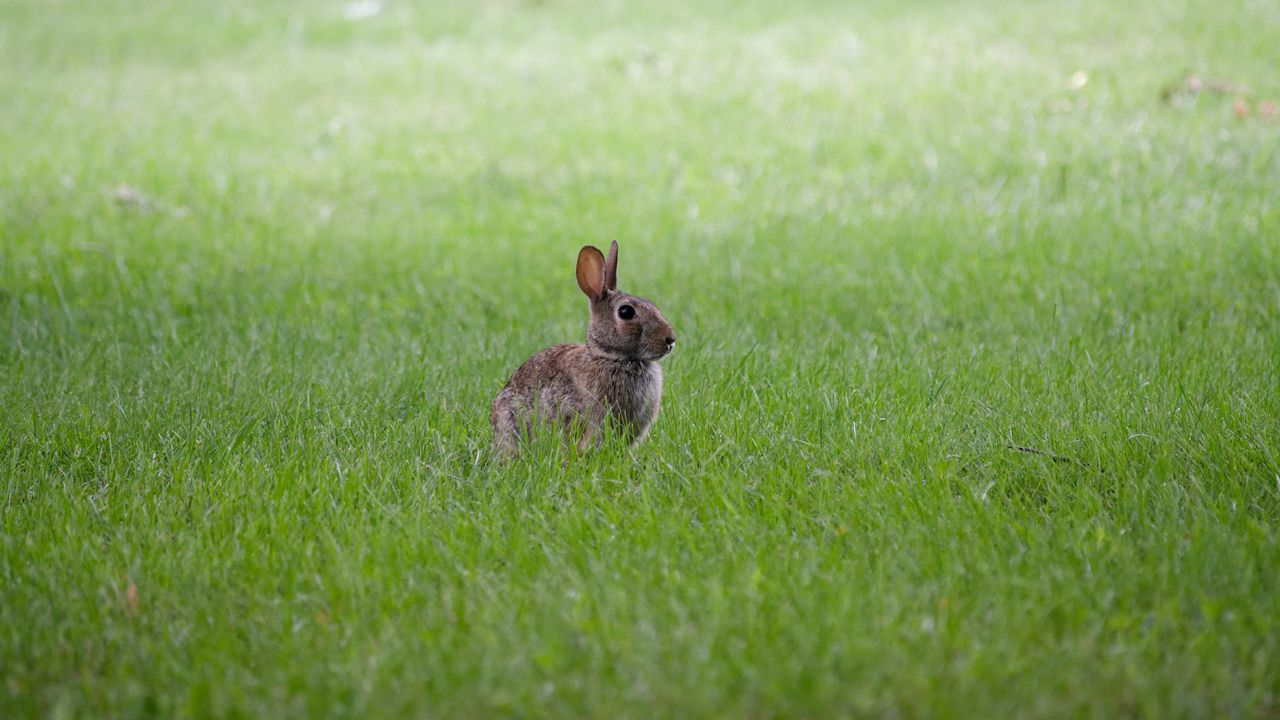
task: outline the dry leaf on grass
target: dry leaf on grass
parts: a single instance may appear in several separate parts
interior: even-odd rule
[[[137,617],[140,611],[140,599],[138,587],[135,582],[130,581],[127,587],[125,597],[125,612],[130,618]]]

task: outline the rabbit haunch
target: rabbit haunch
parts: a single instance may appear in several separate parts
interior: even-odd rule
[[[567,443],[573,443],[580,452],[603,443],[605,432],[618,432],[633,445],[643,440],[660,409],[663,379],[658,361],[673,349],[676,334],[656,306],[647,299],[616,291],[618,245],[614,241],[607,259],[597,248],[588,245],[580,250],[577,266],[578,285],[591,302],[587,344],[557,345],[535,354],[517,369],[493,403],[491,417],[495,453],[506,459],[518,456],[520,440],[540,425],[558,428]]]

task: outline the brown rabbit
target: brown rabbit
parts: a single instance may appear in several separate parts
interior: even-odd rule
[[[575,427],[582,432],[576,443],[579,452],[602,443],[605,428],[616,428],[633,446],[643,439],[659,411],[664,377],[657,361],[671,352],[677,339],[671,326],[652,301],[616,291],[618,243],[613,241],[607,260],[596,246],[584,246],[577,260],[577,284],[591,301],[587,344],[559,344],[533,355],[513,375],[492,404],[491,419],[495,454],[506,460],[518,456],[520,438],[539,422],[560,428],[568,444]]]

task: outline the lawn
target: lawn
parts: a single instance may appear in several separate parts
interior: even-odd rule
[[[1280,118],[1280,7],[1273,2],[860,3],[719,2],[229,3],[13,0],[0,4],[0,703],[0,716],[19,717],[617,717],[1276,717],[1280,712]],[[587,305],[573,278],[578,248],[620,241],[620,287],[656,300],[681,339],[666,368],[665,408],[644,445],[570,457],[542,440],[509,467],[489,460],[488,406],[511,372],[535,350],[584,338]]]

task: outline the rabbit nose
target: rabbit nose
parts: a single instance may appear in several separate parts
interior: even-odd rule
[[[665,342],[668,348],[673,347],[676,341],[675,336],[668,336],[665,338]]]

